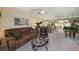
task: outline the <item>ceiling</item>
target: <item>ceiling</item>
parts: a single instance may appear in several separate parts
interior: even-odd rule
[[[72,17],[72,13],[73,15],[73,17],[78,16],[79,16],[79,8],[77,7],[15,7],[17,8],[13,8],[19,10],[23,12],[28,12],[36,16],[43,18],[61,18]],[[48,13],[45,15],[37,15],[37,11],[38,13],[41,8],[42,10],[42,8]]]

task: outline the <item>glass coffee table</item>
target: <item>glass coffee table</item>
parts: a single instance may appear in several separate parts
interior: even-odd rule
[[[48,51],[47,45],[49,40],[48,37],[42,38],[41,37],[38,39],[39,38],[33,39],[31,43],[32,43],[32,47],[33,51],[37,51],[39,47],[45,46],[46,50]]]

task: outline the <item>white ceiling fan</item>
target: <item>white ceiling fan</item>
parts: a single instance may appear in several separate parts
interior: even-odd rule
[[[37,15],[46,15],[47,13],[47,11],[43,8],[35,8],[31,10],[34,12],[36,12]]]

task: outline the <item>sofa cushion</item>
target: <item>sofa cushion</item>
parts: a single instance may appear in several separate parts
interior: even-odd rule
[[[20,32],[16,31],[9,31],[8,33],[12,36],[17,39],[18,38],[20,37]]]

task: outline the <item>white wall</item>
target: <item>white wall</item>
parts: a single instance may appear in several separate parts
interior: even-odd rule
[[[40,21],[39,18],[36,17],[28,13],[31,13],[29,12],[25,13],[15,9],[7,7],[8,8],[0,8],[1,14],[2,12],[2,17],[0,17],[0,30],[4,30],[10,28],[15,28],[24,27],[28,27],[26,26],[28,25],[21,25],[15,26],[14,21],[15,16],[16,17],[29,19],[29,25],[28,26],[32,26],[35,25],[33,24],[37,22],[35,21]],[[27,10],[26,9],[26,11],[27,11]]]

